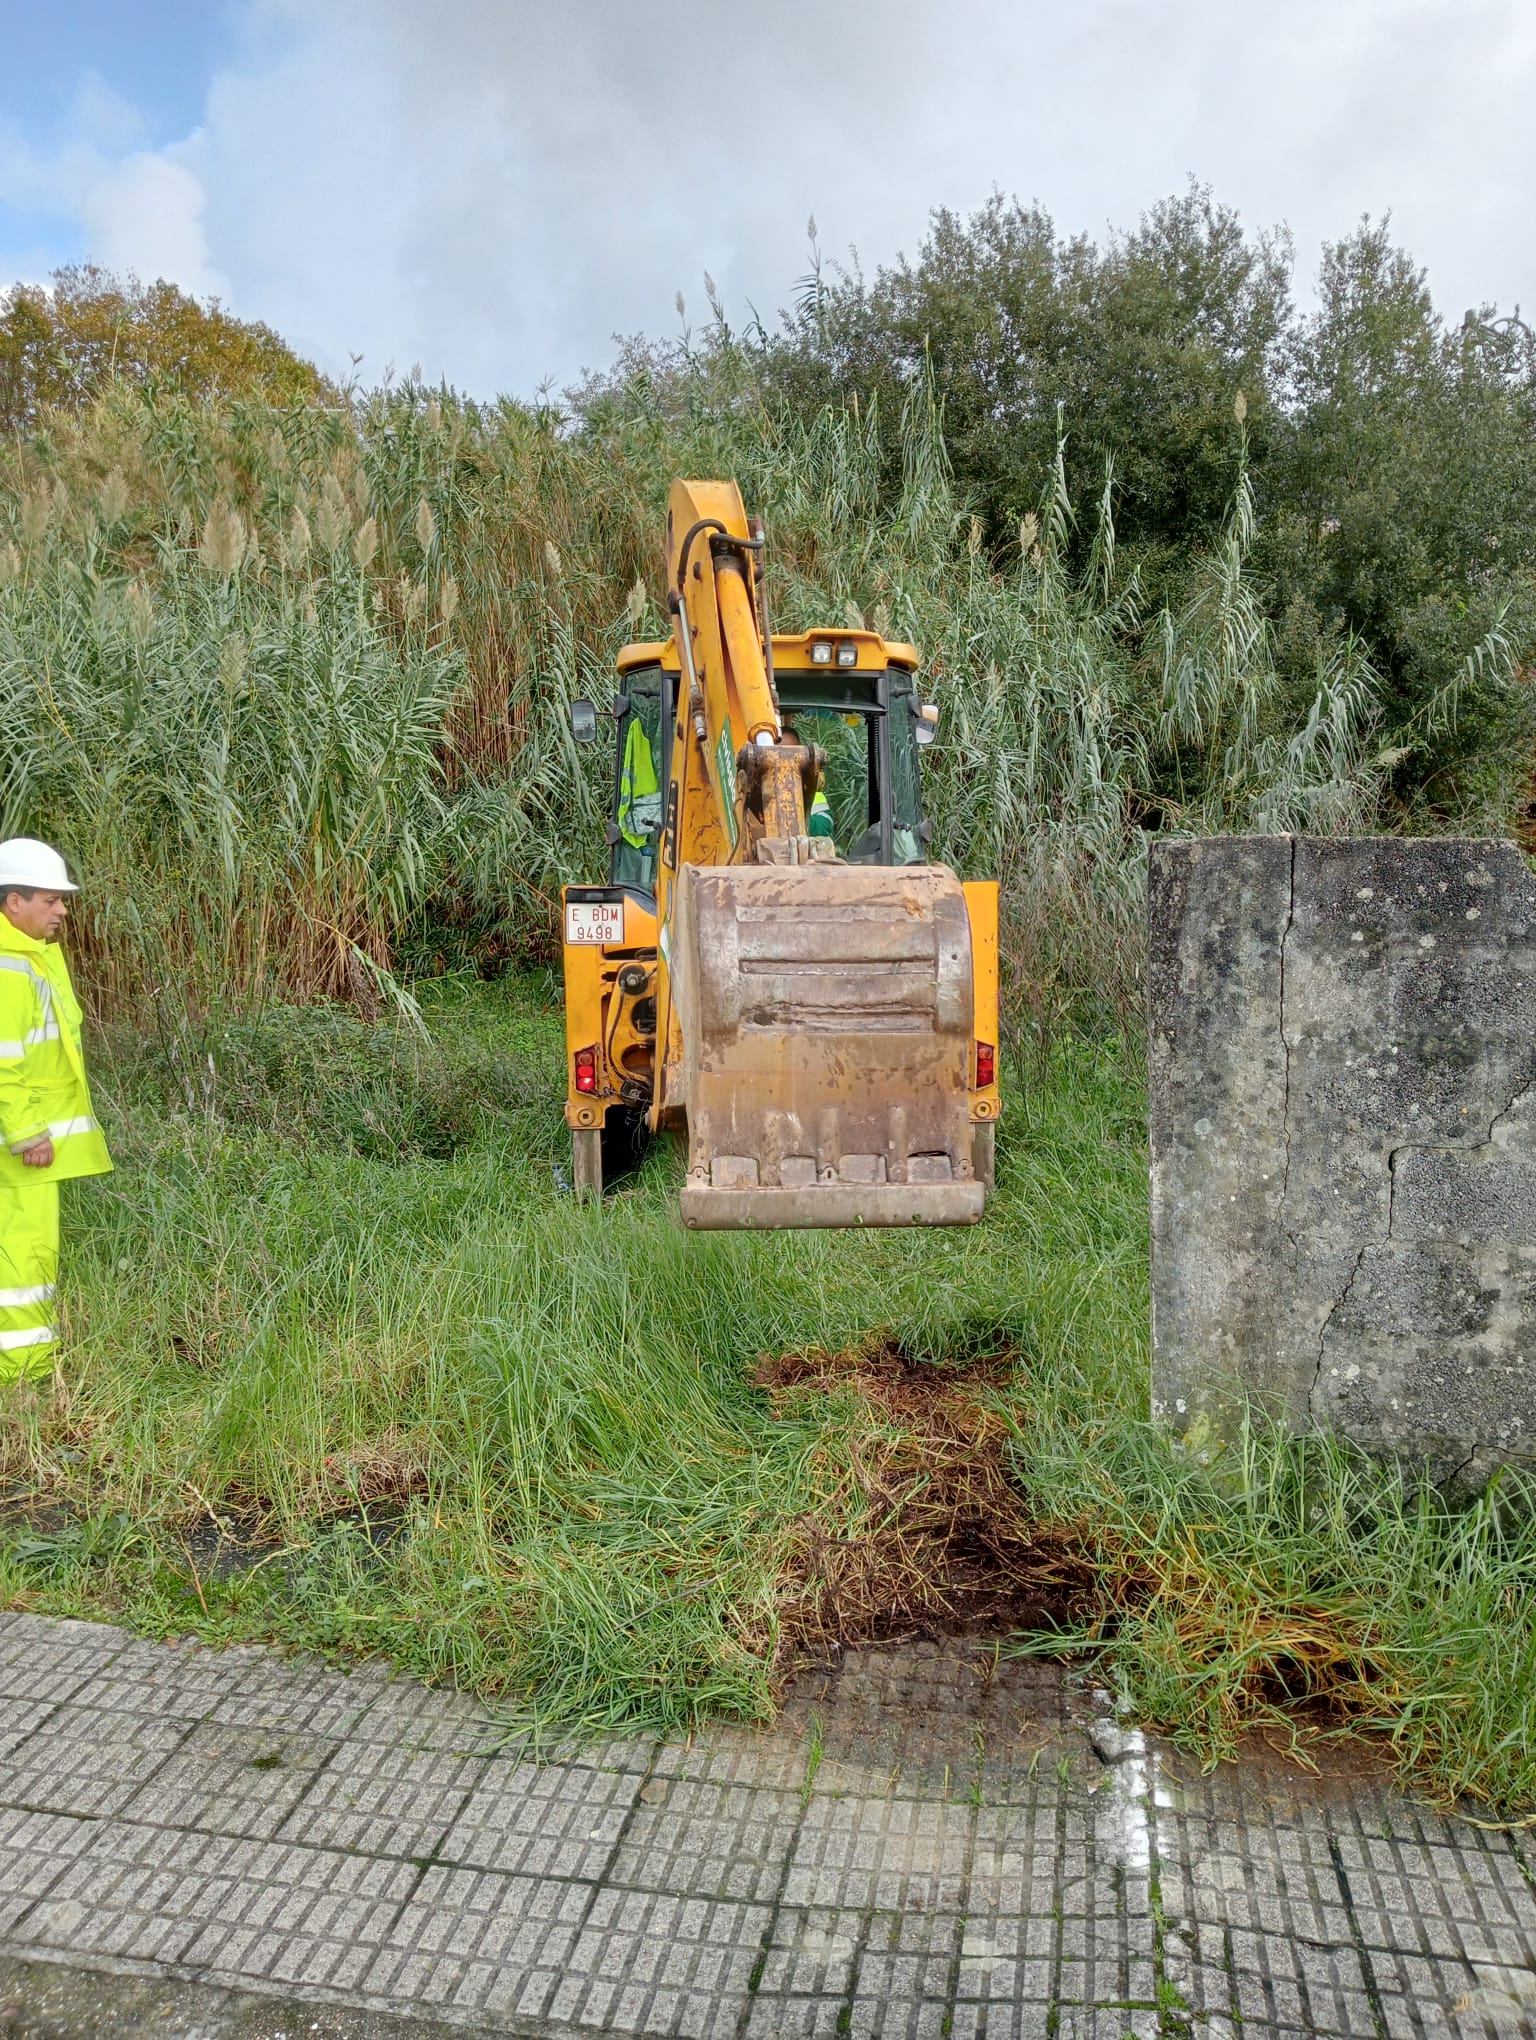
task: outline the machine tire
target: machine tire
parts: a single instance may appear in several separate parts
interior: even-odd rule
[[[649,1145],[650,1137],[643,1109],[619,1105],[609,1110],[602,1132],[602,1175],[605,1186],[616,1187],[638,1170]]]
[[[600,1202],[603,1194],[603,1159],[602,1132],[600,1128],[573,1130],[573,1188],[576,1198]]]
[[[611,1108],[602,1127],[573,1130],[573,1158],[572,1187],[577,1198],[601,1202],[607,1188],[620,1183],[638,1168],[650,1141],[644,1113],[632,1107]]]
[[[996,1121],[977,1121],[973,1128],[973,1165],[975,1176],[989,1195],[994,1191],[996,1176]]]

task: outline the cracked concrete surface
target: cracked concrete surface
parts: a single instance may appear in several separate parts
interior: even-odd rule
[[[1247,1396],[1302,1428],[1332,1426],[1364,1445],[1428,1463],[1437,1481],[1475,1490],[1499,1464],[1536,1462],[1531,1389],[1536,1283],[1536,881],[1512,844],[1461,839],[1332,841],[1282,837],[1155,844],[1150,869],[1149,1073],[1151,1078],[1154,1410],[1203,1451],[1234,1434]]]
[[[697,2040],[804,2040],[841,2034],[943,2040],[1306,2040],[1306,2036],[1460,2040],[1536,2032],[1536,1887],[1527,1836],[1483,1830],[1405,1799],[1360,1752],[1316,1779],[1261,1748],[1209,1778],[1053,1668],[959,1641],[867,1649],[797,1681],[771,1730],[721,1726],[690,1742],[616,1739],[533,1763],[475,1703],[365,1667],[350,1673],[266,1651],[149,1643],[106,1626],[0,1613],[0,2034],[32,2040],[451,2040],[451,2036],[697,2036]]]

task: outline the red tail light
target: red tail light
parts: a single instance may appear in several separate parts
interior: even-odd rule
[[[976,1083],[978,1089],[984,1089],[993,1085],[996,1079],[996,1049],[994,1044],[977,1041],[975,1046],[976,1050]]]
[[[585,1048],[576,1052],[574,1056],[575,1088],[577,1092],[591,1094],[596,1092],[597,1087],[596,1048]]]

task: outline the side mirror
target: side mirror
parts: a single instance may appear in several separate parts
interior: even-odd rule
[[[935,725],[930,722],[919,721],[916,725],[914,733],[915,742],[921,749],[932,745],[936,741],[937,731]]]
[[[597,739],[597,715],[592,703],[584,699],[576,699],[571,702],[569,711],[571,732],[574,740],[580,744],[591,744]]]

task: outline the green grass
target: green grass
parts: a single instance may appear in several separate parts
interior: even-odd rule
[[[672,1218],[677,1159],[665,1148],[600,1212],[575,1205],[562,1186],[569,1150],[558,1107],[563,1045],[553,983],[539,977],[431,989],[427,1039],[330,1014],[268,1015],[209,1036],[215,1074],[192,1108],[156,1041],[114,1035],[96,1057],[118,1173],[67,1194],[68,1359],[59,1390],[11,1394],[0,1435],[8,1517],[0,1544],[0,1597],[18,1605],[108,1616],[149,1632],[270,1638],[342,1652],[382,1651],[409,1669],[504,1697],[510,1713],[561,1729],[684,1728],[714,1713],[765,1717],[773,1707],[782,1587],[812,1524],[833,1537],[879,1533],[879,1510],[851,1473],[899,1422],[848,1383],[771,1402],[750,1378],[760,1355],[872,1347],[887,1336],[939,1371],[1006,1352],[1013,1371],[982,1393],[1041,1532],[1091,1581],[1078,1638],[1146,1717],[1209,1756],[1230,1749],[1245,1724],[1293,1719],[1286,1693],[1375,1724],[1434,1789],[1515,1807],[1536,1796],[1530,1517],[1495,1500],[1458,1515],[1331,1447],[1256,1434],[1243,1463],[1209,1474],[1180,1459],[1147,1422],[1145,1154],[1140,1076],[1123,1050],[1076,1043],[1011,1076],[996,1205],[982,1228],[944,1233],[684,1235]]]

